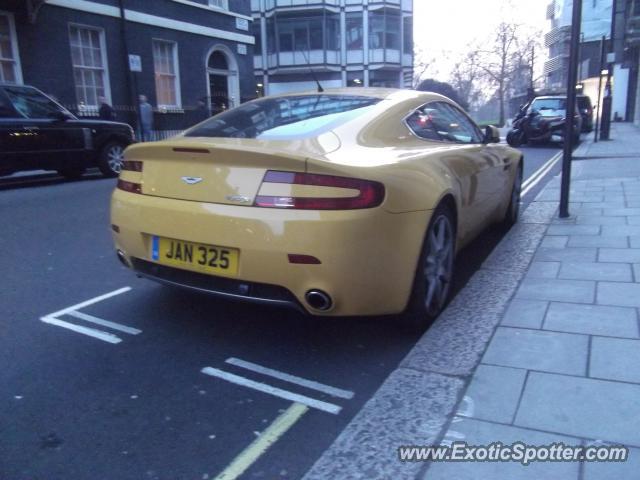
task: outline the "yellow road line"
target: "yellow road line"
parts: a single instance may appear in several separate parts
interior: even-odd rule
[[[295,424],[308,409],[307,406],[297,403],[293,403],[288,409],[275,419],[273,423],[265,430],[244,450],[214,479],[217,480],[235,480],[241,475],[283,435],[289,428]]]

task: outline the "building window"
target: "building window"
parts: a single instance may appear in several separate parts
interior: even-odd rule
[[[405,54],[409,54],[413,52],[413,24],[412,20],[413,20],[411,16],[407,16],[403,18],[403,51]]]
[[[373,49],[400,49],[400,14],[398,10],[392,9],[380,9],[378,10],[370,11],[369,28],[370,32],[369,41],[369,47]]]
[[[363,48],[363,18],[361,12],[346,12],[346,46],[347,50],[359,50]]]
[[[76,98],[80,108],[98,108],[98,98],[102,96],[110,102],[110,92],[108,87],[106,69],[106,49],[104,43],[104,34],[102,30],[88,27],[71,25],[69,31],[74,80],[76,92]]]
[[[226,10],[228,10],[228,0],[208,0],[208,3],[210,7]]]
[[[259,18],[251,23],[251,34],[255,37],[254,52],[256,55],[260,55],[262,52],[262,43],[261,38],[262,40],[261,23]]]
[[[178,68],[177,43],[160,40],[153,40],[153,53],[155,80],[157,103],[159,107],[167,107],[180,108],[181,106],[179,89]]]
[[[19,63],[19,58],[17,44],[17,38],[13,18],[10,14],[0,13],[0,82],[17,83],[22,83],[21,75]]]

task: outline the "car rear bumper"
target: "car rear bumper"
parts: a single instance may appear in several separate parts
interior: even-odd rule
[[[380,208],[338,211],[291,210],[202,203],[141,195],[115,190],[112,199],[112,222],[120,232],[113,234],[116,248],[122,251],[126,261],[140,274],[162,282],[216,294],[229,298],[301,307],[308,312],[319,315],[366,315],[399,313],[404,310],[411,291],[416,265],[430,213],[426,211],[392,214]],[[159,265],[150,258],[150,241],[152,235],[206,244],[240,249],[239,272],[234,277],[213,276]],[[313,289],[325,292],[332,298],[331,309],[322,311],[311,308],[305,300],[305,294]],[[294,264],[289,262],[288,254],[312,255],[320,260],[321,264]]]

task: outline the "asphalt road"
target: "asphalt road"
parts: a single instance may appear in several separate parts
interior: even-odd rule
[[[241,478],[300,479],[415,343],[417,336],[398,329],[394,317],[314,319],[292,311],[226,302],[173,290],[136,277],[116,261],[109,232],[108,205],[114,182],[95,176],[70,183],[52,175],[0,181],[0,213],[3,223],[0,262],[3,273],[0,283],[1,326],[0,347],[0,477],[4,480],[70,480],[213,479],[256,439],[275,438],[274,419],[293,419],[291,394],[301,395],[310,406],[274,444],[247,469]],[[463,285],[501,237],[499,233],[490,229],[459,256],[457,289]],[[529,177],[559,150],[541,147],[525,149],[525,178]],[[274,378],[271,369],[324,384],[301,384],[300,378]],[[111,334],[100,338],[66,328],[71,325]],[[523,199],[526,205],[546,182],[548,175]],[[88,305],[77,305],[115,291],[120,293]],[[270,393],[256,390],[263,383],[281,389]],[[216,377],[201,372],[204,367],[213,367]],[[242,458],[232,468],[240,468],[250,460]]]

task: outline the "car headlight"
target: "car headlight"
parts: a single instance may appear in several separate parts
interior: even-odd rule
[[[132,141],[134,141],[136,140],[134,131],[132,127],[130,126],[128,127],[129,135]]]

